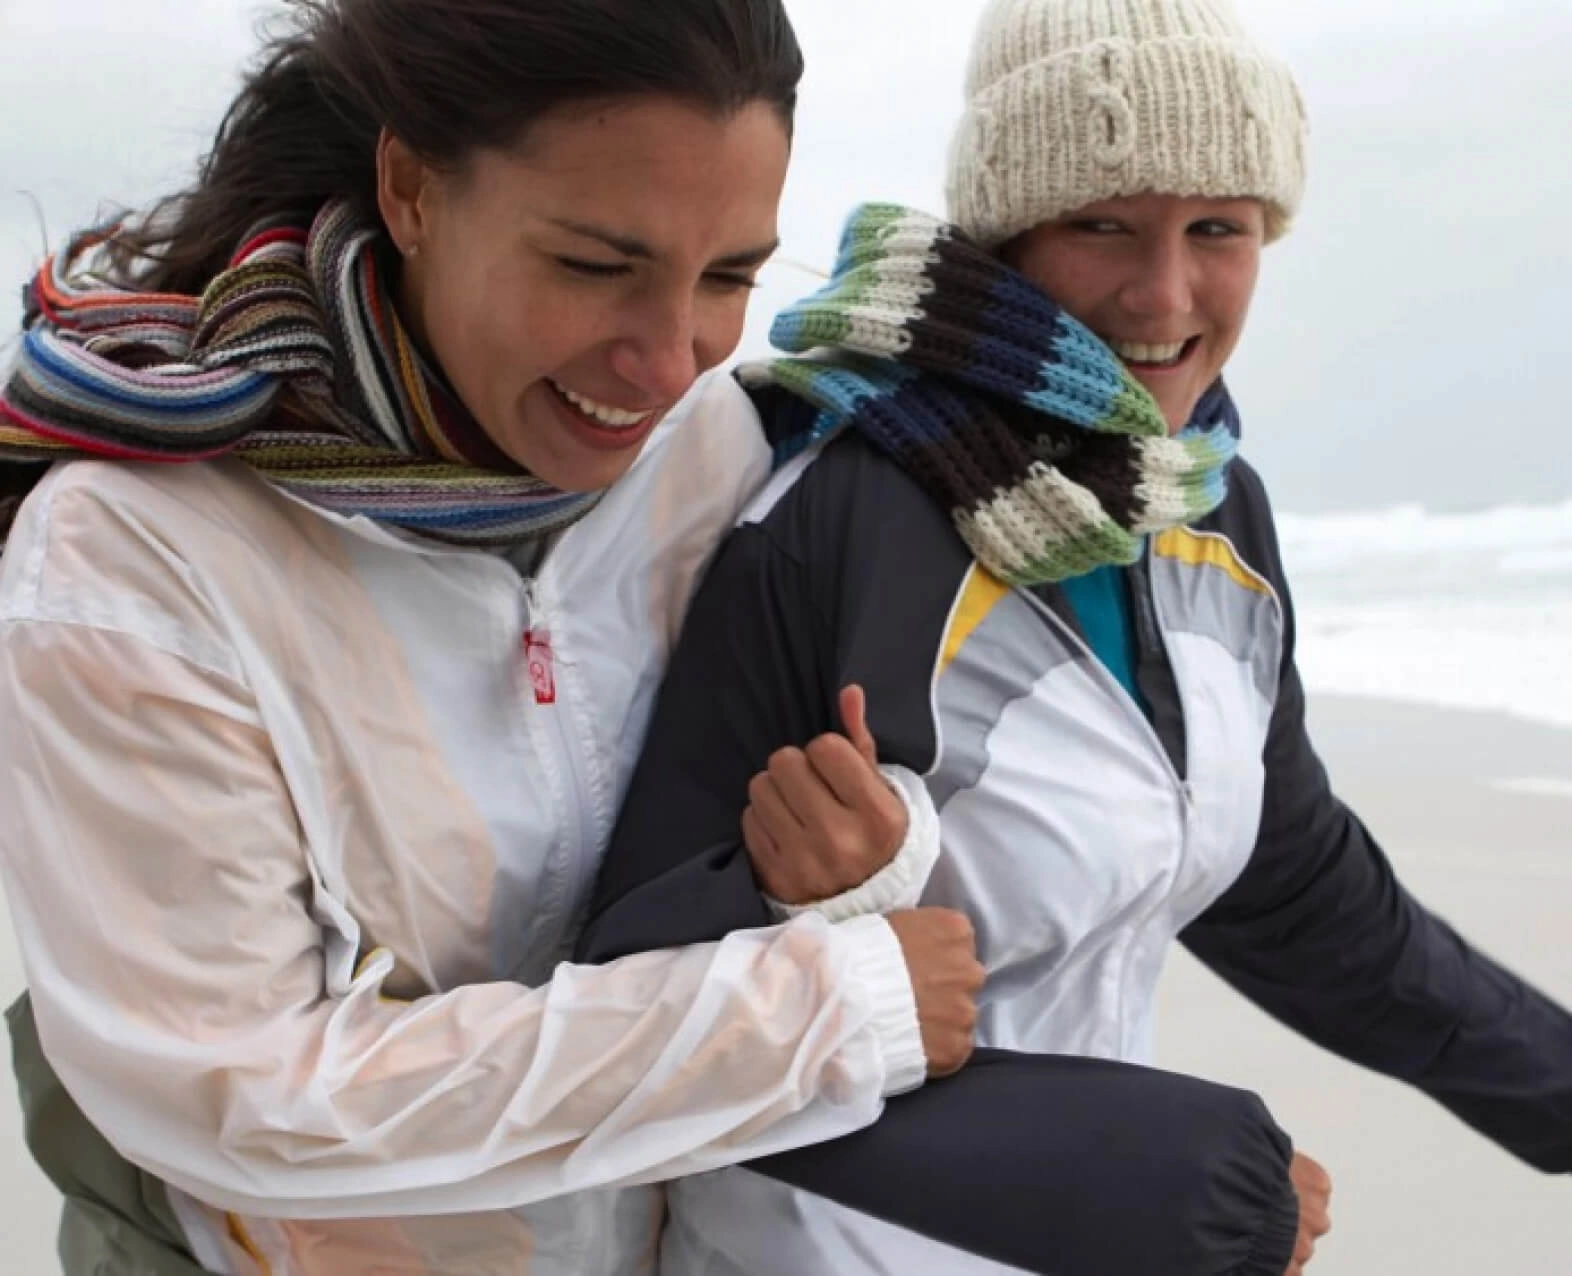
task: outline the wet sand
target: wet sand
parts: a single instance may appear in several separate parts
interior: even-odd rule
[[[1281,1029],[1180,953],[1163,988],[1160,1063],[1260,1091],[1301,1148],[1323,1162],[1335,1176],[1334,1232],[1310,1270],[1333,1276],[1561,1276],[1572,1271],[1572,1180],[1546,1178],[1513,1160],[1421,1096],[1347,1065]],[[1564,1003],[1572,1006],[1572,735],[1508,718],[1370,701],[1321,698],[1312,705],[1316,738],[1341,793],[1379,836],[1408,886],[1469,938]],[[38,1276],[59,1270],[53,1255],[56,1197],[23,1150],[15,1103],[0,1099],[0,1276]],[[7,1003],[23,983],[8,930],[0,934],[0,993]]]

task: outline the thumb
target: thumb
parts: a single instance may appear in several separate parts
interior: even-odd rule
[[[863,688],[856,684],[850,684],[840,692],[839,705],[846,736],[870,767],[878,768],[877,745],[866,724],[866,698]]]

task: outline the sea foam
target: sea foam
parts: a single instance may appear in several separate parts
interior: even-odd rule
[[[1300,670],[1311,691],[1416,701],[1451,707],[1497,710],[1572,729],[1572,501],[1552,506],[1514,506],[1461,514],[1436,514],[1412,505],[1379,512],[1279,517],[1279,530],[1298,617]]]

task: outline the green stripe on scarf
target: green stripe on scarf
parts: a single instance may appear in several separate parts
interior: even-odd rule
[[[1196,520],[1221,504],[1237,442],[1219,421],[1171,435],[1156,402],[1108,347],[1034,285],[936,218],[895,205],[859,208],[847,225],[833,277],[820,292],[781,313],[771,335],[776,346],[797,357],[744,367],[738,375],[749,387],[771,387],[812,404],[819,412],[810,430],[783,443],[782,456],[843,429],[856,429],[910,473],[947,510],[978,562],[1007,583],[1027,586],[1072,578],[1095,568],[1136,562],[1148,535]]]

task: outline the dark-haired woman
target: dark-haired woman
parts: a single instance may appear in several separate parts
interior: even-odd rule
[[[11,1014],[31,1145],[67,1198],[60,1249],[66,1272],[628,1274],[652,1267],[662,1200],[650,1182],[841,1134],[872,1122],[886,1097],[966,1058],[979,971],[965,921],[941,909],[833,923],[819,918],[591,969],[562,966],[695,574],[769,463],[752,408],[728,378],[689,393],[736,345],[753,274],[772,251],[801,57],[778,0],[298,0],[293,31],[272,43],[227,117],[195,187],[138,221],[78,238],[31,285],[22,349],[0,401],[4,552],[0,566],[0,858],[32,995]]]

